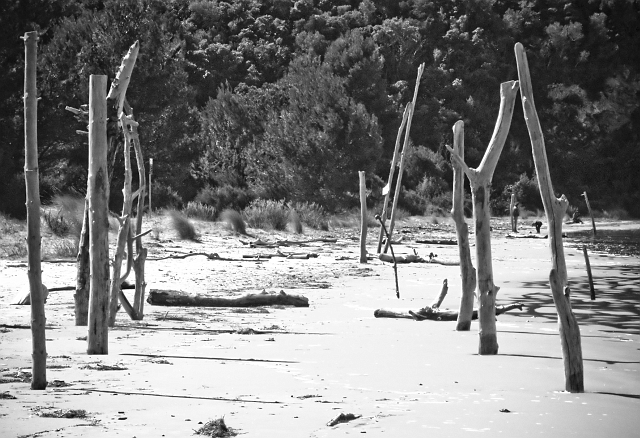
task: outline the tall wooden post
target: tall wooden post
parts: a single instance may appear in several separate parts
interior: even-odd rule
[[[501,84],[500,94],[501,98],[500,108],[495,128],[491,139],[482,161],[477,169],[468,168],[462,159],[451,147],[447,147],[456,161],[461,165],[470,181],[472,193],[475,228],[477,263],[477,277],[478,315],[480,329],[479,336],[479,355],[490,355],[498,353],[498,347],[495,317],[495,305],[496,297],[499,287],[494,284],[492,266],[489,201],[491,180],[505,142],[510,126],[518,89],[518,81],[510,81]]]
[[[87,354],[108,354],[109,277],[108,217],[107,130],[107,104],[106,97],[107,77],[103,75],[90,75],[89,116],[89,168],[88,179],[89,221],[90,273],[90,286],[88,343]]]
[[[367,221],[366,191],[366,186],[365,171],[359,171],[359,186],[360,190],[361,212],[361,223],[360,246],[360,263],[367,263],[367,251],[366,247],[367,229],[368,226]]]
[[[454,159],[452,164],[454,175],[453,187],[452,216],[456,226],[459,253],[460,257],[460,265],[462,285],[462,291],[459,310],[457,320],[456,330],[461,331],[469,331],[471,326],[475,298],[476,276],[476,270],[472,263],[470,251],[468,227],[464,215],[464,172],[461,165]],[[463,161],[464,159],[464,121],[457,121],[453,127],[454,150]]]
[[[510,202],[509,212],[511,223],[511,231],[515,233],[516,231],[517,233],[517,217],[515,217],[514,212],[514,208],[516,204],[516,196],[512,192]]]
[[[384,227],[382,224],[386,223],[388,212],[388,206],[393,179],[398,161],[400,143],[412,104],[410,102],[405,108],[402,121],[397,134],[392,161],[387,184],[384,188],[383,191],[384,200],[381,215],[382,223],[380,227],[378,240],[377,253],[380,253],[383,239],[385,234]]]
[[[88,199],[85,197],[85,205],[83,215],[83,219],[82,228],[78,244],[78,252],[76,260],[76,291],[74,295],[75,309],[75,326],[88,326],[89,290],[90,267],[89,244],[89,218]]]
[[[47,387],[46,370],[46,357],[47,359],[45,328],[46,322],[41,267],[40,201],[37,138],[37,95],[36,80],[37,44],[38,36],[36,31],[24,33],[25,51],[24,106],[25,150],[25,171],[27,224],[28,274],[30,289],[30,296],[32,343],[32,375],[31,390],[43,390]]]
[[[151,218],[153,213],[152,212],[152,186],[153,170],[153,166],[154,162],[153,158],[149,158],[149,172],[148,191],[149,213],[149,218]]]
[[[557,309],[565,375],[565,389],[570,392],[584,392],[584,379],[580,332],[575,316],[572,311],[563,246],[562,235],[563,218],[569,203],[564,194],[559,198],[555,197],[551,180],[543,135],[534,102],[532,86],[526,53],[521,43],[516,43],[515,52],[519,77],[521,85],[522,104],[526,123],[528,129],[533,151],[533,157],[541,195],[548,223],[552,266],[549,277],[553,298]]]

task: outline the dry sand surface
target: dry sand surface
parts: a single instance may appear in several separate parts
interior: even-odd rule
[[[439,293],[443,279],[449,280],[449,292],[442,307],[457,308],[460,294],[459,267],[420,263],[398,265],[401,299],[396,299],[392,265],[374,259],[360,265],[357,229],[299,235],[249,230],[264,240],[298,240],[320,235],[338,237],[337,242],[280,247],[280,252],[316,253],[319,257],[301,261],[279,257],[261,261],[240,260],[245,254],[275,253],[276,249],[251,249],[222,227],[201,225],[201,243],[179,241],[168,229],[156,240],[146,239],[150,253],[146,268],[148,289],[172,289],[230,297],[263,289],[307,296],[309,308],[267,307],[248,309],[177,308],[146,305],[144,321],[130,321],[125,313],[119,313],[116,327],[109,332],[109,355],[86,355],[86,327],[74,327],[73,291],[51,292],[46,307],[49,387],[43,391],[30,391],[27,372],[31,369],[30,307],[9,305],[16,292],[29,290],[25,262],[0,259],[0,395],[0,437],[188,437],[205,422],[222,417],[242,437],[310,437],[375,436],[400,437],[523,436],[640,437],[640,264],[637,258],[591,254],[590,260],[598,296],[591,302],[582,251],[566,247],[573,306],[581,327],[586,394],[564,393],[564,376],[555,311],[548,285],[550,255],[546,239],[506,239],[504,226],[494,225],[493,260],[495,283],[499,286],[498,305],[522,301],[526,307],[498,317],[498,356],[477,356],[478,326],[475,321],[470,332],[455,332],[455,323],[373,318],[374,309],[416,310],[429,304]],[[440,259],[457,260],[457,246],[418,244],[415,240],[454,237],[451,227],[408,219],[397,228],[405,234],[404,244],[393,246],[398,254],[437,254]],[[49,287],[75,285],[75,265],[71,263],[43,263],[43,282]],[[217,253],[240,261],[218,261],[199,256],[177,259],[151,260],[167,255],[191,252]],[[41,414],[58,410],[86,410],[87,418],[49,418]],[[341,413],[356,415],[357,419],[331,427],[326,424]],[[369,234],[369,250],[374,253],[377,230]]]

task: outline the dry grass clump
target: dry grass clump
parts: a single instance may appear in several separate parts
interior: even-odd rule
[[[65,237],[70,234],[78,236],[81,230],[84,212],[85,202],[83,198],[79,196],[69,195],[59,195],[54,198],[52,203],[44,212],[43,217],[50,231],[55,235],[59,237]]]
[[[288,214],[289,210],[283,201],[278,201],[259,199],[254,201],[244,210],[244,214],[250,227],[268,230],[270,229],[280,231],[286,230],[288,219]]]
[[[189,220],[189,219],[179,212],[175,210],[170,210],[168,214],[171,220],[171,224],[173,228],[177,233],[180,238],[184,240],[198,241],[198,236],[194,226]]]
[[[209,437],[219,438],[222,437],[232,437],[238,435],[233,429],[228,427],[225,423],[224,418],[220,418],[218,419],[209,421],[205,424],[199,429],[194,431],[195,434],[202,435]]]
[[[328,231],[328,223],[327,214],[323,207],[313,202],[298,202],[290,204],[290,210],[296,212],[301,222],[305,224],[311,228],[324,231]]]
[[[208,221],[215,221],[217,217],[217,212],[215,207],[198,202],[193,201],[188,203],[186,207],[183,208],[182,213],[191,218],[195,218]]]
[[[303,227],[302,222],[298,213],[294,210],[290,210],[289,213],[289,223],[291,227],[293,232],[297,234],[302,234],[303,232]]]
[[[47,243],[43,250],[44,255],[48,258],[73,258],[77,257],[78,251],[78,242],[77,238],[71,240],[67,239],[53,240]]]
[[[231,209],[225,209],[220,215],[220,219],[224,222],[235,232],[243,235],[247,235],[246,229],[246,225],[240,213],[235,210]]]
[[[86,418],[87,414],[85,410],[79,409],[57,409],[55,410],[40,410],[36,413],[41,417],[48,418]]]

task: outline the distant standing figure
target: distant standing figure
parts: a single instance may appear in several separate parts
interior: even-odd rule
[[[513,223],[513,232],[518,232],[517,227],[517,223],[519,214],[519,210],[518,207],[519,203],[515,203],[515,204],[512,211]]]
[[[544,224],[540,221],[537,221],[532,224],[536,229],[536,231],[539,235],[541,227]]]

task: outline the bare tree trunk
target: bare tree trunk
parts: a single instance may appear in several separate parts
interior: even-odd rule
[[[367,263],[367,251],[366,247],[367,229],[367,217],[366,194],[366,188],[365,171],[359,171],[359,186],[360,190],[361,212],[361,223],[360,246],[360,263]]]
[[[566,264],[564,254],[562,236],[563,217],[569,204],[565,196],[556,198],[554,193],[549,170],[544,139],[533,97],[533,93],[527,57],[522,44],[516,43],[515,50],[519,78],[521,83],[522,105],[533,151],[533,156],[541,195],[548,223],[552,266],[549,277],[553,298],[557,309],[565,375],[565,389],[570,392],[584,392],[584,379],[580,332],[576,319],[572,311],[569,293]]]
[[[471,259],[468,228],[464,215],[464,173],[460,164],[454,159],[452,165],[454,173],[452,211],[451,211],[456,227],[458,246],[460,257],[460,265],[462,285],[462,292],[457,320],[456,330],[461,331],[468,331],[470,330],[475,298],[476,276],[476,271]],[[463,161],[464,159],[464,123],[461,121],[457,121],[453,128],[454,138],[454,150]]]
[[[85,198],[85,207],[83,217],[82,228],[78,243],[78,252],[76,260],[77,277],[76,280],[76,291],[74,295],[75,307],[75,326],[88,326],[89,292],[89,275],[90,269],[89,265],[90,261],[89,252],[89,214],[88,199]]]
[[[107,132],[106,128],[107,116],[106,89],[107,77],[102,75],[90,75],[89,127],[89,171],[88,180],[90,255],[90,290],[88,343],[87,354],[108,354],[109,269],[108,220]]]
[[[388,212],[388,207],[391,189],[398,159],[400,142],[402,138],[402,134],[408,118],[409,113],[411,108],[411,104],[408,104],[405,108],[402,121],[398,131],[389,175],[387,184],[383,190],[384,199],[383,203],[383,207],[381,215],[382,223],[386,223]],[[381,223],[378,240],[377,253],[380,253],[384,236],[384,228]]]
[[[470,181],[474,208],[475,233],[476,237],[477,279],[478,310],[480,330],[479,337],[479,355],[490,355],[498,353],[498,347],[495,317],[495,308],[496,296],[499,289],[493,282],[490,223],[490,211],[489,204],[491,180],[509,131],[518,89],[518,81],[510,81],[501,84],[501,103],[498,117],[491,141],[477,170],[468,168],[461,157],[449,147],[452,157],[461,165]]]
[[[30,289],[31,325],[32,339],[32,373],[31,390],[43,390],[47,387],[46,368],[46,357],[47,359],[45,328],[46,323],[42,280],[41,261],[40,204],[37,139],[37,94],[36,81],[37,47],[38,36],[36,31],[25,33],[23,38],[25,43],[24,109],[25,143],[25,171],[27,224],[28,274]]]
[[[404,170],[405,161],[410,149],[410,131],[418,93],[422,74],[424,71],[424,62],[418,69],[417,77],[411,106],[408,117],[403,147],[399,167],[393,204],[388,232],[388,238],[384,250],[385,254],[389,248],[393,234],[397,205],[402,185],[401,183]]]

